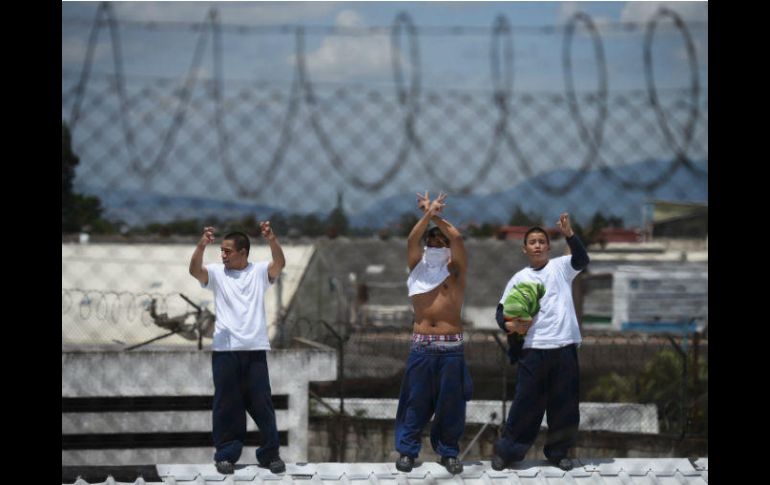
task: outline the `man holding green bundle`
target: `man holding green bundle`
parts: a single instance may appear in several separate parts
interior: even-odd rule
[[[515,396],[500,439],[495,443],[492,469],[501,470],[523,459],[537,436],[544,414],[547,418],[548,430],[544,454],[551,463],[564,470],[572,469],[572,464],[567,455],[576,440],[579,422],[579,374],[577,347],[582,341],[572,298],[571,285],[577,274],[587,266],[589,259],[584,247],[573,231],[567,214],[563,213],[557,223],[569,246],[572,255],[549,259],[550,243],[547,232],[539,227],[530,228],[525,235],[523,251],[529,259],[530,266],[516,273],[509,281],[498,304],[496,318],[498,325],[509,334],[509,353],[512,363],[518,362]]]

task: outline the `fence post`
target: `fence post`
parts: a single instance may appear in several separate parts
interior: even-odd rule
[[[503,360],[502,385],[502,404],[501,425],[499,433],[501,433],[505,422],[507,418],[506,410],[507,392],[507,378],[508,362],[506,349],[497,332],[494,332],[493,336],[495,340],[500,347],[502,351]]]
[[[338,455],[336,458],[338,462],[345,462],[346,438],[346,425],[344,405],[344,349],[345,339],[337,332],[324,320],[319,320],[332,334],[337,341],[338,367],[337,378],[338,386],[338,395],[340,402],[339,412],[337,416],[338,424]]]
[[[681,398],[679,406],[680,410],[681,430],[680,439],[684,438],[686,434],[687,422],[687,414],[685,410],[687,399],[687,347],[688,333],[685,329],[681,334],[682,342],[681,346],[677,344],[673,336],[669,335],[668,338],[682,359],[681,388]]]

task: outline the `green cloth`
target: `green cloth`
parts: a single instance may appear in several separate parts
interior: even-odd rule
[[[505,299],[503,305],[504,316],[531,320],[540,309],[539,300],[545,293],[545,288],[541,283],[527,282],[522,282],[512,287]]]

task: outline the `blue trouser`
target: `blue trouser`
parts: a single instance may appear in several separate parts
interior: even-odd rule
[[[576,345],[572,344],[558,349],[523,349],[518,365],[516,392],[503,431],[503,437],[494,444],[494,452],[507,462],[521,461],[534,442],[541,425],[544,413],[546,413],[548,427],[544,455],[551,460],[558,460],[567,456],[567,451],[576,443],[579,421],[579,371]]]
[[[456,457],[459,453],[459,441],[464,431],[466,403],[472,396],[472,381],[465,363],[462,344],[447,346],[435,343],[414,343],[411,348],[402,384],[396,418],[395,448],[400,453],[416,459],[421,448],[421,431],[435,412],[430,436],[433,449],[441,456]]]
[[[271,396],[271,391],[265,351],[214,351],[212,355],[212,370],[215,389],[213,403],[213,438],[216,450],[214,461],[228,461],[235,464],[240,457],[247,430],[246,411],[258,426],[264,445],[256,450],[256,457],[259,464],[266,465],[274,458],[279,456],[279,439]]]

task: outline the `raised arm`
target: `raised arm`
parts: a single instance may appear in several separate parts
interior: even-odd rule
[[[420,262],[423,252],[421,241],[422,236],[426,230],[431,218],[429,211],[430,205],[429,194],[427,190],[424,194],[417,194],[418,207],[423,211],[423,215],[418,221],[412,229],[407,239],[408,265],[410,272]]]
[[[450,243],[451,260],[457,270],[464,274],[467,267],[467,254],[462,235],[459,230],[448,221],[440,216],[439,214],[444,205],[443,201],[445,200],[446,196],[442,194],[443,198],[441,196],[432,203],[429,210],[432,214],[431,219],[445,236],[449,239]],[[434,205],[440,203],[439,207]]]
[[[269,221],[260,222],[260,226],[263,237],[267,240],[271,250],[272,260],[268,266],[268,275],[271,283],[275,281],[282,271],[286,263],[282,249],[271,227]]]
[[[584,246],[571,227],[571,224],[567,213],[561,213],[560,219],[557,223],[562,233],[565,237],[571,253],[571,265],[574,269],[579,271],[585,269],[590,261],[590,259]]]
[[[203,256],[206,246],[214,241],[214,227],[205,227],[203,234],[197,244],[190,261],[189,269],[189,273],[199,281],[203,285],[208,285],[208,271],[203,265]]]

